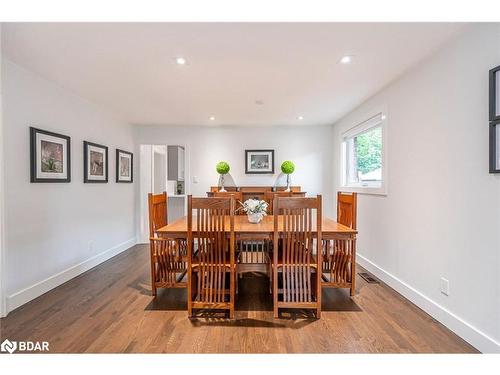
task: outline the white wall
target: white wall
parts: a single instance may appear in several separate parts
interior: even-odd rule
[[[102,111],[88,102],[26,70],[4,59],[2,74],[5,150],[6,246],[6,284],[9,311],[134,244],[135,238],[134,184],[115,184],[115,148],[133,150],[133,134],[131,126]],[[68,183],[30,183],[29,168],[29,125],[71,136],[71,163],[72,181]],[[83,184],[83,139],[109,146],[109,184]]]
[[[488,70],[500,64],[500,26],[484,24],[470,27],[461,35],[447,44],[437,53],[350,113],[334,126],[335,151],[334,156],[334,169],[339,166],[340,133],[358,123],[377,108],[388,108],[388,195],[384,197],[369,195],[359,195],[359,224],[358,261],[479,349],[486,352],[500,351],[500,176],[488,174]],[[440,277],[450,280],[450,293],[448,297],[440,293]],[[335,186],[339,186],[339,175],[335,173]]]
[[[332,175],[332,126],[294,127],[185,127],[151,126],[136,125],[135,130],[136,145],[143,144],[154,144],[187,145],[186,163],[189,163],[189,172],[191,178],[186,190],[195,196],[205,196],[211,186],[217,185],[218,176],[215,170],[216,163],[221,160],[227,161],[231,168],[230,173],[237,186],[250,185],[262,186],[273,185],[280,172],[281,161],[292,160],[296,166],[296,170],[292,176],[292,185],[300,185],[308,195],[323,194],[323,210],[328,216],[334,215]],[[245,175],[245,149],[275,149],[275,175]],[[194,175],[198,178],[198,183],[192,183]]]
[[[0,23],[0,318],[7,314],[6,308],[5,291],[5,276],[4,269],[5,265],[4,252],[5,245],[4,240],[4,183],[5,182],[4,175],[4,149],[3,145],[4,141],[3,132],[3,123],[2,100],[2,68],[1,70],[2,62],[2,23]]]

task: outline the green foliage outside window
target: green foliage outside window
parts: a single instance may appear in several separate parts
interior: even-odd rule
[[[382,167],[382,136],[381,127],[378,127],[358,136],[354,139],[356,152],[357,164],[357,169],[363,174],[376,170]]]

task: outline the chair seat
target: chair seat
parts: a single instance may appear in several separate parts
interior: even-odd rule
[[[231,267],[231,265],[229,261],[226,263],[208,262],[204,262],[202,263],[198,260],[193,260],[191,264],[191,266],[193,269],[197,269],[202,266],[207,267],[224,267],[228,269],[230,269]],[[233,266],[233,268],[236,268],[237,264],[238,263],[234,263]]]
[[[203,263],[203,265],[208,267],[212,266],[216,267],[217,266],[222,266],[227,268],[230,269],[230,256],[229,251],[225,253],[224,259],[220,260],[216,259],[214,255],[212,259],[210,256],[206,256],[205,259],[202,260],[199,253],[197,252],[195,256],[192,258],[191,265],[192,268],[197,268],[201,266]],[[236,256],[235,258],[235,262],[233,266],[234,267],[236,267]]]
[[[283,256],[280,252],[278,255],[278,266],[281,267],[285,265],[288,266],[306,266],[308,262],[297,261],[289,263],[284,264],[284,261]],[[314,268],[318,267],[317,266],[316,256],[312,255],[309,260],[309,265]],[[272,255],[271,258],[272,260]]]

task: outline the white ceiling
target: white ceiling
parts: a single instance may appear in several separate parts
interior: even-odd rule
[[[84,98],[119,114],[132,124],[204,125],[246,125],[331,124],[435,50],[445,41],[464,28],[464,24],[442,23],[280,23],[11,23],[3,25],[3,45],[5,57],[73,91]],[[345,54],[354,55],[353,63],[348,65],[338,64],[339,59]],[[177,56],[184,56],[189,63],[183,67],[174,63]],[[265,104],[255,105],[256,100],[261,100]],[[297,120],[298,115],[305,117],[302,121]],[[215,121],[207,120],[213,114]]]

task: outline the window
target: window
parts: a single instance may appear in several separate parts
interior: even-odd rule
[[[385,116],[380,113],[375,116],[367,120],[342,134],[342,187],[347,190],[368,193],[381,194],[385,194],[385,157],[384,153],[385,149],[384,139],[385,127]]]

